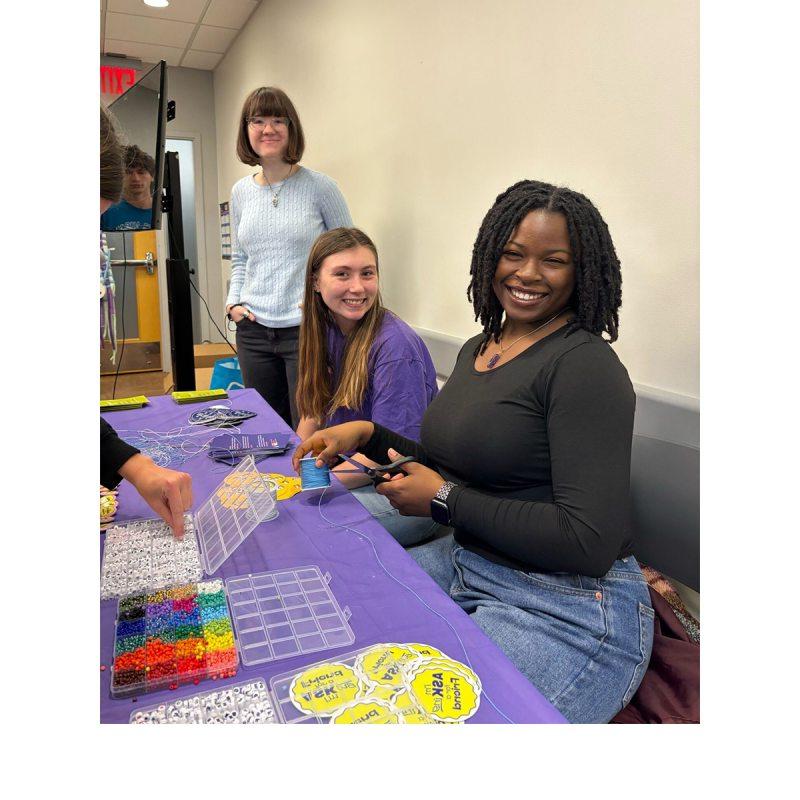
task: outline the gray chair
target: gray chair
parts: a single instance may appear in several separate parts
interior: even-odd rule
[[[635,389],[637,398],[632,451],[631,478],[631,494],[634,529],[634,552],[638,560],[677,580],[696,591],[700,592],[699,463],[699,404],[696,399],[638,385]]]

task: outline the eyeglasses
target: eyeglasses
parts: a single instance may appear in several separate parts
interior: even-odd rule
[[[267,126],[271,126],[274,129],[279,130],[288,127],[289,123],[289,119],[286,117],[271,117],[267,118],[263,117],[253,117],[248,120],[249,127],[257,131],[264,130]]]

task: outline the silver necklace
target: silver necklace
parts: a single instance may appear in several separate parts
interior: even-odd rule
[[[295,165],[290,165],[290,169],[288,174],[279,187],[277,192],[274,191],[272,185],[266,175],[264,168],[262,167],[262,174],[269,187],[272,197],[272,203],[273,207],[277,207],[280,194],[285,185],[286,180],[291,176],[293,167]]]
[[[487,360],[487,368],[490,369],[494,368],[505,353],[509,350],[518,342],[524,338],[530,336],[545,327],[558,317],[564,310],[564,308],[544,323],[533,330],[517,338],[510,344],[505,347],[500,343],[500,351],[495,353]]]

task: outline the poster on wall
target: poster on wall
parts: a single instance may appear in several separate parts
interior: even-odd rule
[[[230,217],[229,202],[224,202],[219,204],[220,208],[220,233],[222,252],[222,260],[231,260],[231,245],[230,222]]]

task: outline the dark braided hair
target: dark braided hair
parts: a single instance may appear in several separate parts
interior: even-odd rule
[[[502,325],[503,308],[495,294],[492,283],[503,250],[513,232],[528,213],[539,210],[563,214],[566,220],[575,269],[575,289],[570,302],[576,317],[569,323],[567,335],[581,328],[596,334],[607,333],[610,341],[617,340],[619,323],[618,310],[621,305],[621,279],[620,264],[607,226],[596,207],[584,195],[568,189],[533,180],[522,180],[499,195],[482,222],[474,247],[470,271],[471,278],[467,291],[468,298],[472,301],[476,320],[480,320],[484,334],[476,354],[483,353],[491,339],[499,343]]]

